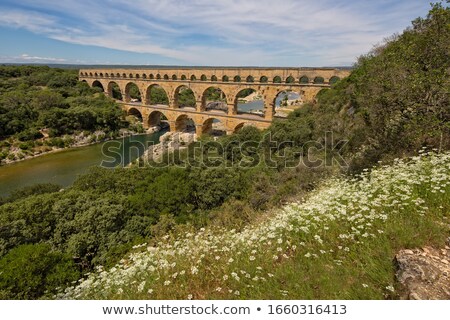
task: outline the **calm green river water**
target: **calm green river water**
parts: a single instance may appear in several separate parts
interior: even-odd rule
[[[126,165],[140,156],[149,143],[158,143],[160,137],[165,131],[146,135],[139,135],[116,140],[109,141],[89,146],[70,149],[44,155],[35,158],[4,166],[0,166],[0,196],[6,196],[15,189],[38,183],[54,183],[66,187],[71,185],[79,175],[87,172],[89,167],[102,165],[108,167],[113,167]]]

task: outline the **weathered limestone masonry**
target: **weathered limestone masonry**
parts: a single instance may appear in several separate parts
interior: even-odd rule
[[[211,124],[214,119],[220,120],[226,128],[227,133],[233,133],[247,124],[263,129],[269,126],[275,114],[275,101],[278,94],[283,91],[293,91],[299,93],[305,102],[312,101],[321,89],[330,87],[332,83],[349,75],[350,70],[329,68],[214,68],[210,67],[194,68],[163,68],[157,69],[127,69],[123,68],[81,69],[79,73],[80,81],[85,81],[91,86],[95,85],[103,88],[106,94],[112,97],[113,85],[117,84],[123,96],[123,101],[118,101],[127,112],[134,113],[139,112],[142,116],[144,128],[159,124],[162,114],[166,117],[170,125],[170,131],[183,131],[186,126],[186,119],[192,119],[195,125],[196,134],[200,135],[211,129]],[[246,114],[237,114],[237,96],[240,91],[249,88],[261,93],[264,101],[264,115]],[[205,90],[211,87],[220,88],[225,95],[228,111],[210,110],[206,111]],[[196,108],[179,108],[177,102],[178,91],[183,87],[188,87],[193,91],[196,99]],[[168,106],[150,104],[150,90],[155,84],[164,89],[169,100]],[[132,83],[138,86],[142,98],[142,102],[131,101],[129,90]]]

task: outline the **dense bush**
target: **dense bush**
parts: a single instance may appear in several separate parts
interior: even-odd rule
[[[13,249],[6,255],[0,259],[0,299],[36,299],[46,294],[50,297],[53,294],[57,292],[57,288],[63,287],[68,285],[72,282],[78,280],[80,274],[77,267],[69,255],[57,251],[53,251],[50,245],[46,244],[29,244],[27,245],[21,245]]]
[[[26,198],[32,195],[36,195],[48,193],[52,193],[57,192],[63,188],[59,185],[54,184],[50,183],[39,183],[41,184],[36,184],[12,191],[10,195],[5,199],[5,202],[12,202],[16,201],[20,199]]]

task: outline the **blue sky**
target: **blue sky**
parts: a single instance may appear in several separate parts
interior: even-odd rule
[[[425,16],[430,6],[428,0],[214,0],[98,0],[94,1],[76,0],[0,0],[0,62],[35,63],[171,65],[222,66],[337,66],[352,65],[358,56],[368,52],[373,46],[392,34],[403,31],[417,16]]]

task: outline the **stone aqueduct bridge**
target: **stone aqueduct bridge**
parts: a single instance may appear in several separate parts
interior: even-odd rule
[[[209,132],[212,128],[213,119],[221,121],[226,130],[227,134],[235,132],[247,124],[263,129],[268,127],[275,116],[275,103],[278,93],[285,91],[293,91],[299,93],[304,102],[312,101],[320,90],[328,87],[336,81],[349,75],[350,70],[329,68],[205,68],[196,68],[126,69],[122,68],[100,69],[80,69],[79,74],[80,81],[85,81],[91,86],[101,86],[106,94],[112,97],[113,86],[117,85],[120,89],[124,101],[117,101],[122,104],[122,108],[130,114],[138,114],[142,116],[144,128],[160,124],[162,114],[167,118],[171,131],[182,131],[186,129],[188,119],[192,119],[195,125],[195,130],[198,135]],[[248,88],[253,89],[262,95],[264,102],[264,114],[260,115],[244,113],[239,113],[237,106],[239,92]],[[212,110],[206,110],[206,104],[205,91],[211,87],[220,88],[225,95],[228,111]],[[188,87],[193,91],[196,101],[196,108],[180,107],[177,100],[179,90],[184,87]],[[153,86],[159,86],[165,90],[169,101],[169,105],[152,105],[150,99],[150,91]],[[142,102],[132,102],[130,95],[130,84],[135,84],[138,88],[142,98]]]

